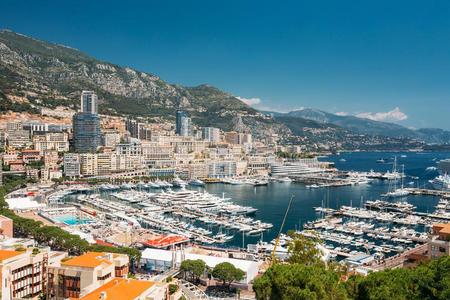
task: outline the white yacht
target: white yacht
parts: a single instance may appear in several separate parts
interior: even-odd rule
[[[409,193],[407,189],[401,188],[402,189],[397,189],[394,191],[386,193],[385,196],[390,198],[394,198],[405,197],[409,195]]]
[[[175,187],[179,187],[181,188],[186,186],[187,184],[187,183],[178,177],[175,177],[172,182],[172,185]]]
[[[202,181],[198,179],[194,179],[196,178],[192,179],[191,179],[189,183],[190,185],[197,186],[205,186],[205,183]]]
[[[293,180],[288,177],[280,177],[282,178],[278,178],[278,181],[282,183],[291,183],[292,181]]]
[[[244,182],[238,179],[231,178],[233,179],[229,179],[228,183],[232,185],[243,185],[244,183]]]
[[[152,188],[156,189],[162,187],[160,185],[155,182],[149,182],[150,189],[151,188]]]

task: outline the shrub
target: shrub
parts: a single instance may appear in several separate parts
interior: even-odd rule
[[[175,284],[169,284],[169,294],[171,295],[178,291],[178,286]]]

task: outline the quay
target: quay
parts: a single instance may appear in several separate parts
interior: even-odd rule
[[[181,230],[182,230],[189,233],[190,234],[208,242],[212,244],[216,243],[220,243],[220,241],[216,239],[191,231],[188,229],[181,227],[175,225],[161,220],[154,219],[149,216],[143,216],[141,215],[140,217],[143,223],[146,223],[152,226],[155,226],[155,224],[159,224],[160,227],[166,226],[174,229]]]
[[[382,234],[386,236],[394,237],[398,238],[407,239],[417,242],[425,243],[429,241],[429,239],[425,239],[417,237],[408,236],[395,233],[387,232],[383,232]],[[363,231],[365,233],[380,234],[380,232],[379,231],[362,228],[355,227],[349,226],[349,228],[354,229],[359,229]]]
[[[347,258],[352,256],[353,255],[345,252],[333,250],[329,250],[331,254],[335,254],[342,257],[346,257]]]
[[[394,268],[401,267],[409,255],[414,254],[420,253],[425,251],[429,248],[427,244],[417,246],[414,248],[406,251],[400,254],[395,255],[386,259],[381,263],[375,264],[371,266],[370,267],[376,270],[383,270],[389,268],[393,269]]]
[[[364,208],[357,209],[364,214],[360,214],[356,213],[352,214],[351,211],[357,208],[347,207],[342,207],[339,211],[330,210],[330,213],[334,216],[344,216],[356,218],[361,219],[372,219],[376,218],[375,212]],[[430,213],[418,212],[408,210],[406,211],[398,211],[394,213],[398,215],[402,214],[408,217],[411,216],[415,216],[419,217],[424,221],[439,221],[437,222],[446,221],[450,221],[450,216],[443,215],[434,213]],[[401,222],[397,219],[383,220],[391,223],[397,223],[407,225],[414,225],[415,223],[406,222]],[[422,224],[425,225],[425,223]]]
[[[450,193],[449,191],[437,190],[428,189],[410,188],[405,188],[410,194],[415,195],[427,195],[436,196],[444,198],[450,198]]]

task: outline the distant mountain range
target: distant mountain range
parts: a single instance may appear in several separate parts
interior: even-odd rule
[[[307,109],[295,110],[287,113],[283,113],[267,111],[261,111],[263,114],[272,115],[276,117],[294,117],[312,120],[324,124],[331,124],[336,125],[353,132],[371,135],[377,135],[393,137],[406,137],[432,143],[446,144],[450,143],[450,131],[446,131],[441,129],[431,128],[426,128],[414,130],[397,124],[370,120],[353,116],[340,116],[313,108],[305,108]]]

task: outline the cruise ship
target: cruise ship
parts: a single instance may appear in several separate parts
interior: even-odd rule
[[[271,173],[273,177],[281,177],[292,176],[305,175],[309,174],[323,172],[328,170],[320,168],[317,159],[299,159],[301,160],[291,162],[287,162],[283,164],[276,163],[271,165]]]
[[[439,175],[439,176],[429,181],[432,185],[434,189],[448,191],[450,191],[450,176],[448,175]]]

